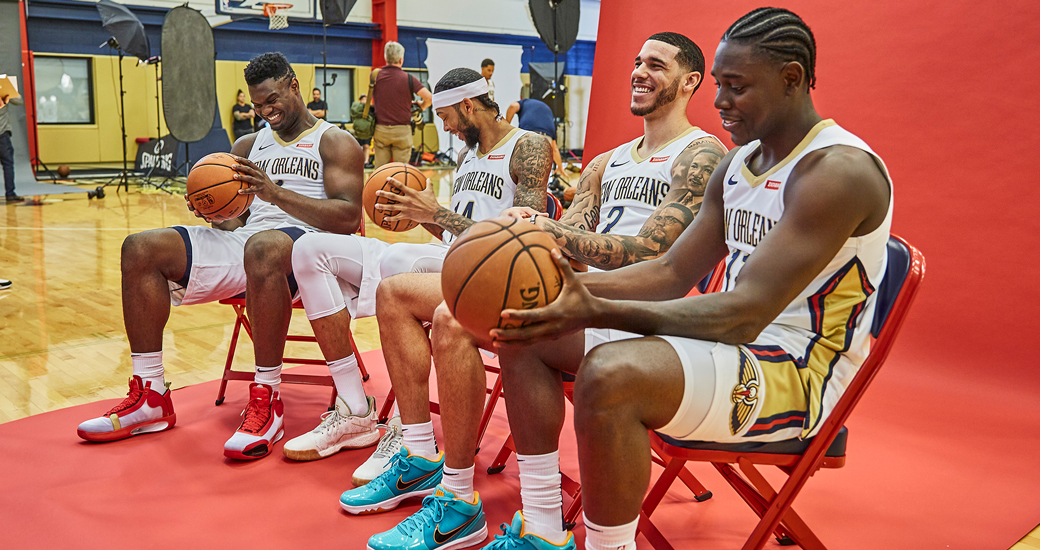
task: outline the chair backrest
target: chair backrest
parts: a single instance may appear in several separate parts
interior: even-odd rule
[[[556,196],[550,193],[547,193],[546,198],[547,200],[546,205],[547,214],[554,220],[559,220],[562,216],[564,210],[561,202]]]
[[[921,253],[902,238],[891,235],[888,244],[888,262],[885,275],[877,292],[877,301],[872,328],[875,339],[872,343],[869,355],[828,417],[823,423],[813,443],[805,454],[814,464],[820,460],[885,361],[904,322],[925,272],[925,259]]]

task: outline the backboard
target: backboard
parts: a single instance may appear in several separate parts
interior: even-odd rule
[[[265,3],[292,4],[294,7],[278,11],[284,13],[291,19],[307,19],[311,20],[320,19],[320,15],[317,8],[317,0],[215,0],[217,14],[230,15],[233,19],[245,17],[264,17],[263,8]]]

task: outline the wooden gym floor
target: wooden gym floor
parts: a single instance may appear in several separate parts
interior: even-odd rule
[[[178,224],[204,224],[185,209],[183,196],[131,185],[128,193],[107,188],[105,199],[89,199],[82,193],[44,197],[41,205],[4,205],[0,229],[0,278],[13,280],[11,289],[0,291],[0,423],[69,406],[125,396],[131,370],[128,347],[122,320],[120,293],[120,249],[123,239],[131,233]],[[167,379],[175,388],[220,378],[235,318],[231,307],[213,304],[174,308],[164,334],[164,361]],[[431,242],[433,237],[420,228],[404,233],[389,233],[367,222],[366,235],[392,242]],[[355,340],[362,352],[380,348],[375,318],[356,321]],[[443,203],[447,204],[451,170],[431,170],[427,172]],[[236,369],[249,370],[253,365],[251,344],[244,336],[235,357]],[[315,343],[289,343],[287,349],[294,356],[321,357]],[[302,310],[295,310],[290,333],[306,333],[310,330]]]

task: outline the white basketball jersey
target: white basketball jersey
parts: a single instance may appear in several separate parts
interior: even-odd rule
[[[773,401],[778,402],[804,401],[809,409],[761,411],[760,421],[748,431],[748,437],[786,431],[790,437],[809,437],[817,431],[820,419],[829,414],[869,352],[869,332],[874,315],[876,293],[886,269],[888,240],[891,226],[892,204],[890,199],[887,216],[879,227],[867,235],[849,238],[828,265],[762,333],[755,342],[746,346],[755,356],[766,372],[770,362],[793,361],[798,367],[801,387],[786,387],[782,384],[767,384],[767,391],[804,392],[798,399]],[[751,142],[736,152],[725,175],[724,192],[725,234],[730,253],[726,260],[724,290],[732,290],[743,266],[758,244],[783,217],[785,185],[800,160],[813,151],[837,145],[855,147],[870,154],[892,185],[883,161],[859,138],[828,119],[817,124],[785,159],[758,177],[747,168],[746,160],[761,144],[757,141]],[[768,381],[771,373],[763,372]]]
[[[320,119],[317,124],[306,130],[292,142],[285,142],[268,127],[261,129],[257,134],[248,158],[268,174],[270,179],[284,188],[314,199],[327,199],[323,179],[323,164],[319,150],[321,136],[334,125]],[[288,214],[276,206],[257,197],[254,197],[246,224],[251,227],[271,228],[286,224],[317,229]]]
[[[640,137],[615,149],[610,156],[601,179],[601,208],[596,232],[635,236],[669,192],[672,180],[671,170],[677,156],[693,141],[707,137],[716,138],[696,127],[692,127],[645,158],[639,156],[637,150],[644,138]]]
[[[514,128],[492,149],[486,155],[481,155],[478,147],[468,151],[461,165],[457,167],[453,179],[450,209],[454,212],[475,221],[480,221],[496,217],[505,210],[513,206],[516,184],[512,179],[509,168],[512,155],[519,139],[530,132]],[[443,234],[443,243],[450,245],[457,237],[446,230]]]

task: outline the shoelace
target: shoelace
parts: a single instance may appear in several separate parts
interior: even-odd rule
[[[339,414],[337,410],[333,409],[332,411],[327,411],[321,415],[322,420],[320,423],[312,432],[319,433],[324,433],[331,430],[333,426],[339,422],[344,417]]]
[[[417,512],[407,518],[398,525],[398,529],[405,533],[411,532],[431,524],[435,525],[442,521],[444,516],[446,503],[450,502],[452,498],[446,495],[439,496],[435,495],[425,496],[422,502],[422,508]]]
[[[377,448],[373,455],[379,455],[383,457],[389,456],[397,454],[400,450],[403,440],[401,436],[401,428],[395,425],[379,424],[375,427],[387,429],[378,444]]]
[[[510,524],[502,523],[499,528],[503,531],[503,535],[495,535],[495,540],[484,549],[486,550],[505,550],[522,546],[523,542],[520,538],[513,534],[510,529],[511,528]]]
[[[256,434],[266,425],[270,415],[270,401],[265,405],[262,398],[258,398],[251,401],[243,412],[244,420],[240,430]]]
[[[144,396],[145,390],[136,384],[131,383],[127,397],[121,402],[105,413],[105,416],[121,412],[137,404],[141,399]]]
[[[364,487],[372,486],[372,490],[381,487],[389,486],[388,480],[394,479],[399,475],[411,469],[411,465],[407,462],[402,460],[400,453],[394,455],[391,459],[388,469],[374,479]]]

